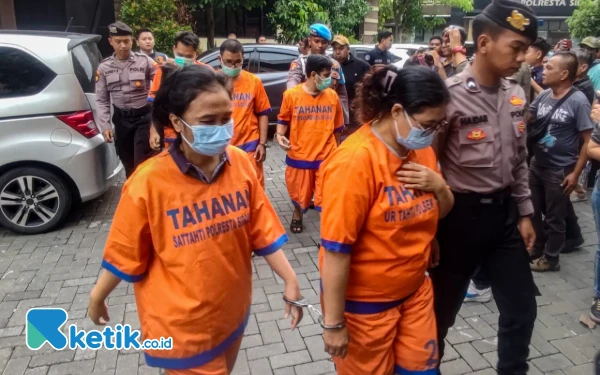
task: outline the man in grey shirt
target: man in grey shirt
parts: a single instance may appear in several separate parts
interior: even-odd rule
[[[565,218],[571,214],[570,195],[575,187],[588,159],[586,151],[593,127],[594,127],[590,116],[591,106],[584,94],[576,89],[553,114],[544,137],[533,145],[533,158],[531,162],[529,181],[535,211],[533,223],[536,231],[536,244],[531,254],[533,272],[559,271],[559,255],[565,245],[566,222]],[[538,95],[529,108],[531,119],[542,119],[551,113],[559,100],[570,92],[577,75],[578,61],[575,53],[562,51],[554,54],[543,69],[544,83],[549,88]],[[541,215],[545,216],[546,231]]]

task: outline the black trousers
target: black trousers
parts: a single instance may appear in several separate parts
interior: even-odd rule
[[[564,194],[564,189],[561,185],[567,175],[571,173],[575,167],[551,169],[538,167],[534,157],[530,163],[529,184],[535,211],[533,222],[536,232],[535,253],[540,254],[544,253],[549,262],[558,262],[559,255],[565,248],[567,237],[567,218],[572,226],[571,231],[575,232],[579,228],[574,210],[569,196]]]
[[[439,357],[441,362],[444,352],[444,341],[449,329],[454,324],[467,290],[470,279],[479,265],[491,284],[492,292],[500,313],[498,336],[498,374],[526,374],[528,369],[527,359],[529,352],[529,345],[537,313],[535,295],[539,293],[534,283],[530,267],[529,256],[517,227],[519,216],[517,206],[510,194],[510,188],[492,195],[468,194],[455,194],[455,204],[448,216],[440,221],[437,236],[440,247],[440,264],[430,271],[434,287],[435,309],[438,333]]]
[[[127,178],[133,173],[136,167],[152,155],[149,143],[149,134],[151,122],[151,116],[150,107],[145,107],[129,112],[123,111],[115,107],[115,109],[112,120],[115,127],[114,134],[116,151],[125,169]]]

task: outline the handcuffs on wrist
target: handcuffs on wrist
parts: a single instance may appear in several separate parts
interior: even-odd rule
[[[301,299],[296,301],[291,300],[284,295],[283,298],[285,302],[293,306],[304,308],[304,307],[308,308],[309,312],[313,312],[317,316],[317,320],[323,329],[328,330],[338,330],[344,328],[346,324],[345,320],[335,325],[328,325],[324,324],[324,321],[322,313],[309,303],[305,298],[301,297]]]

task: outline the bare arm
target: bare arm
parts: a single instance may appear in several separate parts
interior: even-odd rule
[[[259,127],[260,141],[259,139],[260,144],[266,144],[267,142],[268,137],[269,119],[267,115],[263,115],[265,116],[260,116],[258,117]]]
[[[596,143],[593,139],[590,139],[590,140],[587,147],[587,153],[588,157],[594,160],[600,161],[600,144]]]
[[[573,173],[578,177],[583,171],[589,159],[587,152],[589,142],[590,142],[592,130],[588,130],[590,131],[585,131],[581,133],[583,141],[583,145],[580,151],[579,157],[577,162]]]
[[[336,325],[340,323],[344,320],[345,302],[346,288],[347,288],[351,257],[350,254],[329,251],[325,250],[322,271],[323,291],[324,305],[328,307],[324,318],[324,325]]]

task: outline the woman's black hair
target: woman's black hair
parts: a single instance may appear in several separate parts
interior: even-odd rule
[[[395,104],[401,104],[409,115],[420,113],[427,108],[434,108],[447,104],[450,100],[450,95],[446,85],[438,73],[421,66],[399,69],[391,65],[373,71],[365,75],[357,88],[354,106],[358,116],[358,120],[364,123],[387,116]]]
[[[331,60],[327,56],[315,54],[310,54],[306,60],[305,69],[306,77],[310,77],[313,71],[318,75],[324,71],[332,69],[332,64]]]
[[[160,87],[154,99],[152,111],[152,121],[157,131],[162,134],[165,127],[173,127],[169,118],[171,113],[182,118],[191,103],[200,93],[222,90],[229,92],[227,87],[226,78],[209,67],[198,65],[192,65],[181,68],[170,64],[166,64],[161,67],[163,75]]]

